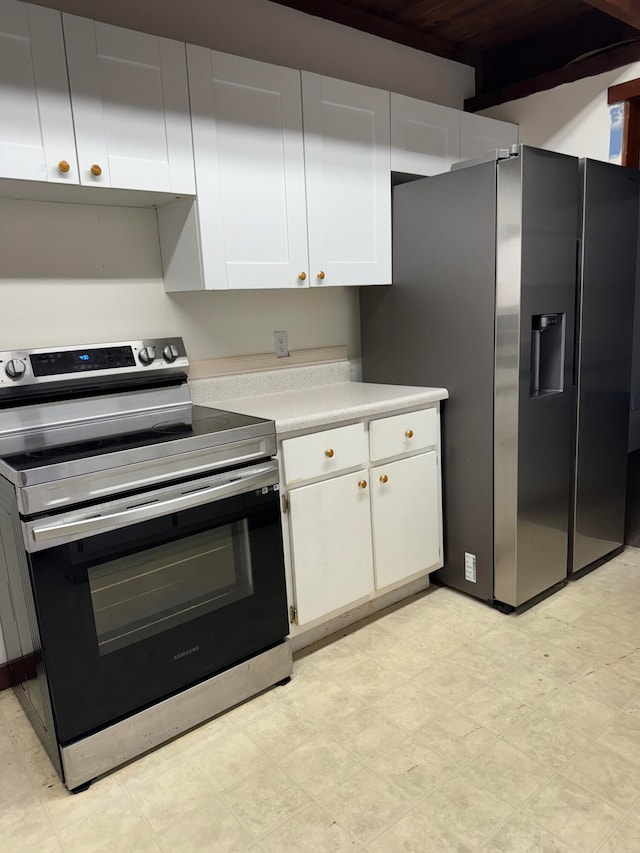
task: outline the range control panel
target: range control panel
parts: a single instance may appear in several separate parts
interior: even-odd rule
[[[179,368],[186,373],[188,368],[188,362],[182,338],[168,338],[120,343],[91,345],[78,347],[63,347],[51,349],[31,349],[18,351],[0,352],[0,387],[31,384],[56,380],[72,381],[80,375],[98,371],[105,376],[112,376],[124,373],[146,372]]]

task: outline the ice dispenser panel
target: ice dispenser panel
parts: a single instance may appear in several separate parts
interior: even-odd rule
[[[562,393],[564,389],[565,322],[565,313],[560,313],[532,315],[531,327],[530,395],[534,397]]]

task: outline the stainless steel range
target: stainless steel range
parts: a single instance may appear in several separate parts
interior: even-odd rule
[[[16,694],[69,790],[77,790],[109,770],[291,675],[279,500],[274,423],[192,404],[187,384],[188,362],[181,338],[0,353],[0,583],[7,592],[0,595],[0,615]]]

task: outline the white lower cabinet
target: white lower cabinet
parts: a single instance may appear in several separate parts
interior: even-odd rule
[[[382,589],[438,564],[441,558],[439,469],[436,451],[423,454],[381,465],[371,469],[371,493],[372,525],[376,589]]]
[[[361,604],[376,609],[372,602],[378,597],[382,603],[389,595],[401,598],[399,590],[442,566],[442,532],[439,405],[304,434],[280,441],[281,479],[286,513],[283,525],[288,564],[292,635],[314,630],[337,616],[345,625],[364,614],[358,609]]]
[[[374,589],[368,473],[364,470],[293,490],[289,494],[291,545],[297,617],[297,623],[302,626],[370,594]]]

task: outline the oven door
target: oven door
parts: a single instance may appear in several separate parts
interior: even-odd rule
[[[23,533],[29,557],[44,657],[59,742],[64,745],[120,719],[277,643],[288,633],[283,553],[276,462],[268,462],[53,516],[23,522]]]

